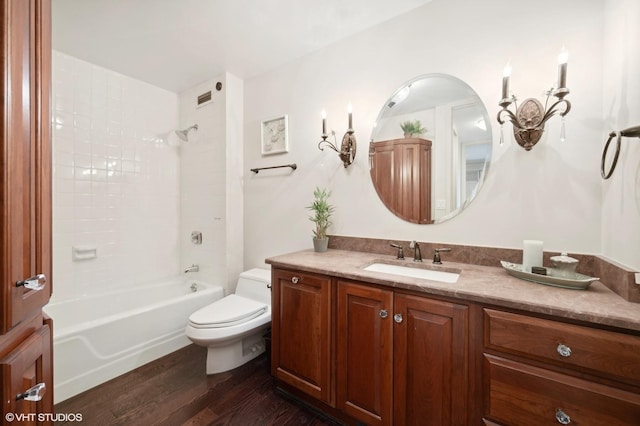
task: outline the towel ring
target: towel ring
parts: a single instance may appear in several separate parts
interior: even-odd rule
[[[616,167],[620,151],[621,141],[622,137],[640,137],[640,126],[635,126],[619,131],[611,132],[603,150],[601,161],[601,175],[604,180],[608,179],[612,174]],[[609,146],[611,142],[614,137],[616,137],[616,151],[614,155],[613,161],[610,168],[608,172],[605,172],[605,162],[606,156]]]
[[[620,151],[622,134],[620,131],[610,133],[609,137],[606,143],[602,154],[601,163],[601,175],[604,180],[609,179],[616,167]],[[607,152],[612,139],[617,136],[616,146],[616,150],[614,156],[613,161],[610,168],[608,172],[605,172],[605,161]]]

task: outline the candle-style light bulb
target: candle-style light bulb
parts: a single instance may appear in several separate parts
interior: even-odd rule
[[[326,120],[327,114],[325,109],[323,109],[321,114],[322,116],[322,135],[326,135]]]
[[[558,57],[559,72],[558,79],[558,89],[562,89],[566,88],[566,77],[567,71],[568,51],[563,47]]]
[[[511,74],[512,69],[510,63],[511,62],[508,62],[503,71],[502,92],[502,99],[508,99],[509,82],[509,78]]]
[[[503,70],[503,76],[506,77],[510,77],[512,70],[512,68],[509,61],[505,66]]]
[[[349,102],[347,110],[348,110],[348,128],[351,129],[353,128],[352,123],[352,106],[351,102]]]

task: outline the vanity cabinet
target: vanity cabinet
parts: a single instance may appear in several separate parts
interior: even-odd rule
[[[279,380],[329,405],[333,405],[333,399],[331,373],[331,348],[332,335],[331,330],[332,312],[331,297],[332,283],[329,277],[310,273],[277,269],[273,268],[272,273],[272,346],[271,373]]]
[[[0,218],[0,278],[0,377],[2,382],[0,392],[3,413],[52,413],[53,401],[51,321],[43,317],[42,308],[50,299],[52,262],[51,225],[51,120],[50,112],[51,72],[51,0],[0,0],[0,50],[0,79],[2,83],[2,102],[0,106],[2,121],[0,160],[0,196],[2,207]],[[36,383],[45,383],[46,389],[41,401],[35,402],[16,397]],[[43,273],[47,280],[40,290],[17,284]],[[32,423],[52,423],[46,420]],[[35,280],[42,284],[45,278]]]
[[[404,138],[370,143],[370,172],[373,183],[381,199],[389,210],[401,218],[414,223],[431,223],[431,141],[419,138]]]
[[[640,425],[640,337],[627,334],[492,309],[483,309],[483,414],[485,424],[514,425],[569,424],[588,425]]]
[[[433,425],[466,424],[468,356],[467,333],[467,310],[466,306],[380,288],[349,281],[337,280],[337,407],[351,417],[369,425],[423,425],[426,419]]]
[[[466,305],[437,300],[350,280],[274,267],[272,271],[272,373],[279,381],[311,397],[310,402],[319,401],[322,409],[350,424],[360,422],[369,425],[423,425],[426,418],[433,425],[467,425],[468,359],[468,309]]]

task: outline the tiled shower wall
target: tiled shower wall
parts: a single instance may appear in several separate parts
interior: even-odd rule
[[[178,125],[178,95],[61,53],[53,51],[53,105],[54,193],[53,224],[54,302],[138,283],[146,283],[177,275],[179,271],[179,149],[168,136]],[[83,255],[96,248],[96,258],[74,260],[74,248],[84,250]]]

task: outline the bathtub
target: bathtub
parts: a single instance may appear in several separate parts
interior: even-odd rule
[[[60,402],[153,360],[170,353],[191,343],[185,335],[185,329],[190,315],[200,308],[222,298],[224,294],[223,287],[181,277],[172,280],[65,301],[47,304],[43,311],[53,319],[54,361],[54,403]]]

